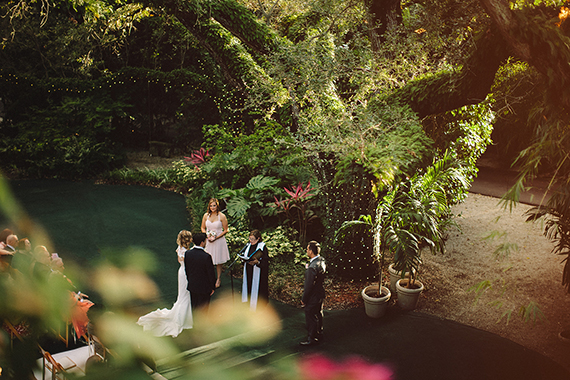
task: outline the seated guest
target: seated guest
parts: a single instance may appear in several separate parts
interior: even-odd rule
[[[8,253],[4,254],[0,251],[0,278],[10,277],[12,270],[11,266],[12,256],[13,255]]]
[[[5,242],[6,244],[4,250],[11,252],[15,252],[18,245],[19,240],[17,236],[13,234],[9,234],[11,235],[8,235]]]
[[[88,310],[95,304],[89,300],[87,295],[76,290],[72,282],[65,276],[64,271],[65,269],[63,261],[56,252],[51,255],[51,271],[50,278],[58,278],[65,281],[64,285],[69,289],[72,302],[71,311],[71,316],[70,318],[77,336],[87,339],[87,328],[89,323]]]
[[[56,253],[51,254],[50,270],[51,268],[50,279],[58,279],[65,280],[65,286],[70,290],[76,289],[72,282],[64,273],[65,267],[62,258]]]
[[[17,250],[17,251],[24,252],[28,252],[31,254],[32,251],[32,247],[30,242],[28,238],[22,238],[18,241]]]
[[[15,246],[17,246],[17,240],[18,240],[17,236],[13,234],[9,234],[3,241],[3,247],[0,251],[0,271],[5,275],[10,275],[11,271],[11,265],[13,257],[15,250]]]
[[[51,256],[50,267],[53,272],[58,272],[62,274],[65,268],[64,265],[62,258],[56,253],[52,253]]]
[[[11,230],[7,228],[0,232],[0,249],[4,249],[6,245],[6,239],[9,235],[13,234],[12,230]]]
[[[50,257],[49,252],[46,257],[49,257],[49,269],[50,271],[48,279],[52,285],[60,285],[59,289],[68,289],[71,305],[69,318],[70,319],[77,337],[82,337],[87,339],[87,328],[89,321],[88,310],[95,304],[88,299],[88,296],[76,290],[76,289],[72,282],[64,274],[65,267],[62,258],[56,253],[52,253]],[[48,250],[38,249],[41,255],[41,258],[45,258],[45,253]]]
[[[21,238],[18,242],[17,248],[14,254],[12,262],[12,268],[24,274],[31,275],[32,271],[32,267],[34,262],[34,258],[32,250],[30,241],[26,238]]]
[[[34,250],[34,257],[35,261],[33,264],[32,273],[34,277],[39,278],[47,279],[51,271],[50,265],[51,257],[49,252],[45,246],[37,246]]]

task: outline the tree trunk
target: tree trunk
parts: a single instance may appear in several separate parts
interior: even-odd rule
[[[373,50],[378,52],[380,43],[384,40],[383,36],[387,31],[395,28],[402,23],[402,14],[400,0],[365,0],[368,11],[367,14],[367,21],[369,25],[369,36]]]
[[[507,1],[499,0],[479,0],[496,25],[502,36],[511,49],[515,56],[527,62],[548,79],[550,90],[548,96],[548,101],[563,107],[570,107],[570,92],[568,88],[570,83],[570,39],[565,35],[560,27],[561,20],[557,23],[552,17],[552,12],[558,10],[554,8],[530,8],[518,11],[511,10]]]
[[[409,104],[412,109],[417,112],[420,118],[449,111],[467,105],[479,103],[485,99],[493,84],[496,72],[500,66],[510,55],[509,46],[495,28],[493,27],[480,33],[475,40],[475,46],[471,55],[466,61],[460,72],[446,73],[410,82],[390,97],[404,104]]]

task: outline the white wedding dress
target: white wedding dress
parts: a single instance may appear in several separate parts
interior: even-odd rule
[[[151,332],[155,336],[169,336],[177,337],[183,329],[188,329],[193,327],[193,323],[190,294],[187,288],[187,280],[184,263],[182,260],[178,273],[178,295],[176,301],[171,309],[158,309],[143,316],[138,319],[137,324],[143,326],[143,330]],[[184,247],[179,246],[177,250],[178,256],[183,258],[186,251]]]

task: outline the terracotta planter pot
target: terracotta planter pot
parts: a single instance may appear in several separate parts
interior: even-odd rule
[[[364,301],[366,315],[372,318],[378,318],[382,317],[385,313],[391,296],[390,290],[386,287],[382,286],[381,291],[381,297],[376,297],[371,295],[377,295],[378,291],[378,285],[370,285],[363,289],[361,293]]]
[[[406,287],[408,283],[409,279],[401,279],[397,281],[396,286],[398,298],[397,301],[398,305],[404,310],[412,310],[416,308],[419,297],[424,288],[423,284],[417,280],[414,283],[414,288],[409,289]]]
[[[393,268],[394,264],[393,263],[389,265],[388,269],[390,277],[390,290],[392,294],[396,294],[397,293],[396,284],[397,281],[402,278],[401,275],[401,271],[397,271]],[[407,271],[404,278],[408,278],[410,277],[410,273],[408,272]]]

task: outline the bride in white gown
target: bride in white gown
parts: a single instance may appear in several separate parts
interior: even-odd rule
[[[177,299],[171,309],[158,309],[143,316],[138,319],[137,324],[143,326],[143,330],[151,332],[154,336],[164,336],[168,335],[177,337],[183,329],[188,329],[193,327],[193,322],[190,298],[190,293],[187,289],[187,280],[184,263],[184,257],[186,250],[190,249],[192,242],[192,233],[186,230],[182,230],[178,235],[177,241],[178,247],[176,251],[180,267],[178,273],[178,294]]]

